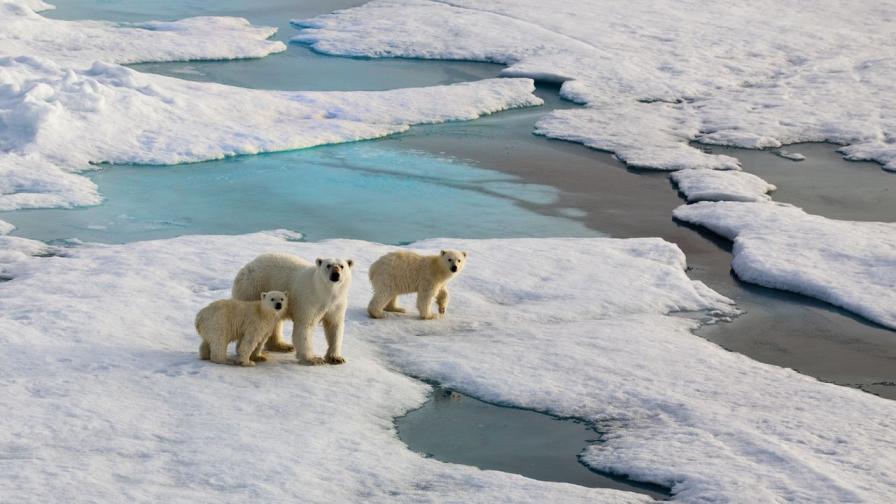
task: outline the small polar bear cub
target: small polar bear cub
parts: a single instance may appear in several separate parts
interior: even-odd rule
[[[198,312],[195,321],[196,329],[203,341],[199,349],[200,358],[221,364],[227,363],[227,347],[230,342],[237,341],[238,363],[243,366],[255,366],[251,358],[253,352],[271,333],[286,312],[288,297],[286,293],[278,291],[261,292],[260,301],[241,301],[233,299],[218,300],[213,302]]]
[[[454,250],[442,250],[439,255],[425,256],[409,251],[398,251],[389,253],[381,257],[370,266],[369,277],[375,293],[368,306],[368,314],[374,318],[384,318],[384,311],[402,313],[406,311],[397,305],[397,297],[402,294],[417,293],[417,307],[421,319],[427,320],[435,318],[430,309],[434,298],[437,302],[439,314],[446,314],[448,302],[448,293],[446,284],[462,271],[467,259],[467,253]]]

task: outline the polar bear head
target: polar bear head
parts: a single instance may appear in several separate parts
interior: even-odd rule
[[[282,313],[286,310],[288,298],[287,293],[278,291],[261,292],[261,300],[262,308],[266,310],[271,310],[275,312]]]
[[[318,276],[333,284],[348,284],[351,280],[351,269],[355,263],[350,259],[346,260],[335,258],[324,259],[319,257],[316,261]]]
[[[441,250],[441,260],[445,269],[451,273],[451,275],[460,273],[465,265],[467,258],[467,253],[465,252],[454,250]]]

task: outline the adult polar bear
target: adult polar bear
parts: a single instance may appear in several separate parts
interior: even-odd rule
[[[264,360],[262,346],[269,350],[285,352],[296,350],[296,357],[301,362],[312,365],[327,363],[340,364],[346,362],[341,351],[348,291],[351,281],[352,260],[318,258],[314,264],[292,255],[282,254],[263,254],[244,266],[237,274],[232,289],[232,298],[240,300],[256,300],[264,291],[282,291],[288,293],[289,301],[286,316],[293,321],[292,345],[284,343],[282,333],[282,321],[277,323],[266,343],[258,346],[254,354],[256,360]],[[325,357],[314,355],[312,344],[313,331],[319,322],[323,325],[328,345]]]

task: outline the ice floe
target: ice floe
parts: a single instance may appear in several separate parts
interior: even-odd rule
[[[139,27],[105,23],[49,20],[29,10],[24,3],[0,3],[0,20],[5,30],[0,36],[0,210],[55,206],[60,207],[95,204],[101,201],[93,182],[76,174],[100,162],[171,164],[374,138],[406,130],[408,125],[470,119],[509,108],[542,104],[530,79],[493,79],[453,85],[371,92],[287,92],[254,90],[139,73],[116,63],[135,61],[262,56],[273,50],[265,39],[272,29],[251,27],[243,20],[228,18],[191,18],[183,21],[142,23]]]
[[[0,221],[0,235],[6,235],[8,234],[15,229],[15,226],[8,222],[1,220]]]
[[[813,4],[810,10],[802,2],[762,2],[739,6],[701,1],[662,1],[604,2],[580,0],[547,7],[539,0],[480,2],[473,0],[377,0],[364,5],[307,20],[293,21],[302,30],[294,39],[325,53],[361,56],[484,60],[506,64],[505,74],[562,82],[561,95],[587,107],[550,113],[537,126],[538,133],[612,151],[629,164],[665,169],[708,167],[732,168],[733,158],[706,154],[686,145],[690,141],[753,148],[773,148],[795,142],[826,141],[849,145],[842,150],[851,159],[875,160],[896,171],[896,41],[891,28],[896,19],[891,4],[868,2],[852,6],[848,16],[838,3]]]
[[[776,190],[775,186],[752,174],[740,171],[727,171],[692,169],[686,169],[671,173],[670,177],[689,202],[708,200],[713,201],[767,201],[771,199],[767,193]]]
[[[836,220],[809,214],[794,206],[769,203],[723,202],[704,202],[679,207],[674,212],[675,218],[704,227],[733,241],[733,269],[742,280],[768,287],[786,290],[817,298],[856,313],[892,329],[896,329],[896,223],[864,222]]]
[[[284,42],[267,39],[277,32],[276,28],[253,26],[246,19],[229,17],[196,17],[170,22],[153,21],[140,23],[117,23],[102,21],[67,21],[46,18],[36,12],[51,6],[42,2],[30,2],[18,0],[3,0],[0,4],[0,22],[3,26],[0,36],[0,55],[26,55],[51,58],[60,63],[66,62],[75,64],[97,60],[113,63],[132,63],[156,61],[212,60],[261,57],[286,50]]]
[[[431,379],[488,400],[593,420],[609,432],[604,442],[589,449],[584,459],[595,467],[672,486],[677,499],[687,501],[830,501],[879,502],[896,491],[893,431],[896,426],[896,404],[855,390],[828,384],[724,350],[690,333],[697,321],[667,313],[690,309],[727,317],[735,311],[728,300],[686,276],[684,256],[677,247],[659,239],[595,239],[429,240],[410,247],[430,251],[451,246],[469,251],[470,264],[454,284],[447,319],[421,322],[409,314],[373,322],[364,312],[370,294],[366,266],[391,247],[358,241],[294,242],[285,233],[261,233],[242,236],[193,236],[112,246],[83,245],[67,249],[64,257],[25,257],[7,266],[11,281],[0,283],[0,340],[7,352],[3,375],[0,492],[42,502],[91,502],[121,499],[175,502],[264,500],[413,502],[645,502],[641,495],[528,480],[518,476],[438,462],[409,451],[395,436],[392,418],[424,402],[427,387],[395,370]],[[346,366],[304,367],[285,355],[251,369],[199,362],[192,316],[205,303],[228,295],[232,277],[243,263],[267,251],[354,258],[357,263],[346,326]]]

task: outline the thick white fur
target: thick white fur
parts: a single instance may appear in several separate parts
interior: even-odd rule
[[[346,362],[341,352],[348,290],[351,282],[351,260],[333,259],[317,259],[316,263],[311,263],[300,258],[285,254],[263,254],[241,268],[234,281],[231,295],[237,299],[253,299],[264,290],[279,290],[287,292],[290,300],[286,316],[293,321],[292,346],[284,343],[282,333],[282,321],[276,324],[267,340],[266,349],[286,352],[296,349],[296,357],[300,362],[317,365],[325,363],[340,364]],[[328,349],[324,358],[313,354],[312,339],[315,325],[323,323]],[[339,274],[339,280],[334,282],[330,278],[334,272]],[[264,359],[260,346],[256,350],[257,357]]]
[[[397,296],[410,293],[417,293],[417,306],[421,319],[430,319],[435,318],[430,309],[434,298],[437,302],[440,315],[447,312],[448,298],[447,283],[461,272],[466,263],[467,256],[466,252],[451,250],[442,250],[439,255],[425,256],[409,251],[398,251],[386,254],[372,264],[369,271],[369,277],[374,290],[374,295],[368,306],[368,312],[372,318],[384,318],[384,311],[403,313],[405,310],[397,305]],[[452,272],[452,266],[457,270]]]
[[[268,336],[281,319],[288,306],[288,295],[282,292],[273,291],[260,293],[260,300],[250,301],[243,301],[232,299],[220,300],[213,302],[198,312],[195,321],[195,327],[202,340],[199,350],[200,358],[218,363],[227,363],[227,347],[230,342],[237,341],[238,364],[245,366],[254,366],[251,357],[255,350]]]

